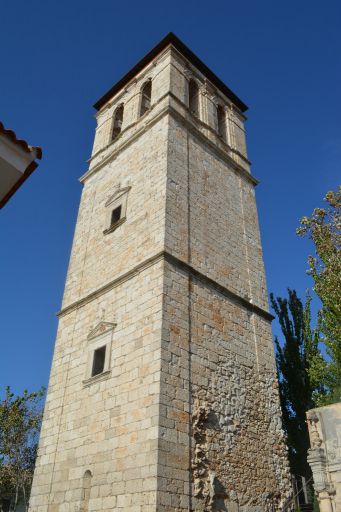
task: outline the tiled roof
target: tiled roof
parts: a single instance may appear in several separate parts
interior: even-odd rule
[[[0,172],[0,210],[4,206],[18,189],[26,180],[38,166],[36,159],[42,159],[42,149],[39,147],[32,146],[22,139],[18,139],[15,132],[4,127],[3,123],[0,122],[0,137],[5,138],[15,146],[19,148],[27,154],[27,157],[18,160],[23,160],[22,163],[26,162],[26,168],[17,168],[15,163],[6,162],[6,155],[4,158],[3,166],[4,172]],[[11,168],[15,171],[14,174],[10,172]],[[17,179],[13,178],[17,175]],[[17,171],[19,171],[19,178]]]
[[[1,121],[0,122],[0,134],[4,135],[6,137],[13,143],[17,145],[23,149],[25,151],[29,153],[35,153],[34,159],[35,158],[41,159],[42,157],[42,149],[39,147],[30,146],[26,141],[22,139],[18,139],[15,132],[12,130],[6,129]]]

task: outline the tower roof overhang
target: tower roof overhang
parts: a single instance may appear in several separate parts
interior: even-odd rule
[[[248,108],[244,102],[214,73],[177,37],[174,33],[170,32],[125,75],[108,91],[93,105],[96,110],[100,110],[108,101],[131,81],[140,71],[154,59],[167,47],[171,45],[175,48],[186,58],[213,84],[224,94],[231,100],[233,104],[239,108],[244,113]]]

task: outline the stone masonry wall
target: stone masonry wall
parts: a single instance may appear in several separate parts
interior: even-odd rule
[[[157,484],[159,395],[163,277],[163,261],[154,257],[164,248],[165,205],[168,121],[165,117],[146,129],[151,116],[148,112],[139,122],[139,136],[126,140],[123,135],[113,148],[114,152],[109,161],[101,160],[101,154],[91,162],[90,169],[100,163],[100,168],[85,180],[77,222],[67,278],[52,367],[30,506],[31,512],[93,510],[118,510],[149,511],[155,509]],[[109,373],[103,381],[88,381],[87,371],[92,352],[92,341],[88,341],[88,334],[102,321],[116,324],[110,351]],[[108,209],[105,204],[115,193],[128,188],[126,221],[110,234],[102,233],[108,226]],[[90,470],[89,503],[84,503],[84,476]],[[125,142],[129,144],[121,151],[116,150]],[[99,289],[110,284],[109,289],[98,293]],[[154,85],[154,98],[159,89]],[[92,293],[90,300],[85,298]]]
[[[118,510],[145,511],[155,510],[157,483],[159,401],[161,354],[160,345],[162,313],[163,275],[163,262],[160,262],[83,307],[61,317],[54,355],[30,505],[30,512],[74,512],[84,510],[83,495],[83,478],[86,471],[91,471],[92,477],[88,511]],[[102,320],[114,323],[110,362],[110,373],[102,380],[85,383],[87,365],[91,343],[87,338],[90,332]]]
[[[268,309],[266,285],[253,184],[240,174],[203,141],[197,128],[171,115],[169,120],[165,249],[178,260],[166,266],[162,356],[160,425],[161,429],[158,510],[228,510],[239,505],[246,511],[279,510],[289,495],[290,484],[285,445],[281,428],[280,411],[270,322],[266,315]],[[263,314],[253,313],[239,302],[243,299],[262,308]],[[237,299],[233,302],[229,292],[233,292]],[[198,271],[203,277],[202,281],[197,275]],[[228,289],[225,295],[220,289]]]
[[[97,124],[92,155],[90,162],[90,169],[95,166],[113,149],[113,145],[117,146],[117,141],[113,144],[111,140],[111,135],[114,113],[117,107],[122,104],[124,105],[124,110],[121,139],[124,139],[139,132],[141,125],[147,123],[150,118],[150,112],[140,118],[139,113],[141,98],[141,90],[143,86],[148,80],[152,80],[152,96],[151,101],[155,115],[155,108],[159,102],[169,91],[170,77],[170,52],[166,51],[147,66],[123,89],[109,101],[107,105],[96,114]]]
[[[84,184],[62,306],[29,512],[154,511],[228,511],[265,512],[279,508],[288,493],[289,484],[285,449],[282,436],[266,288],[254,190],[255,183],[246,154],[243,114],[174,48],[167,48],[108,102],[97,115],[97,130],[88,172],[80,179]],[[109,203],[118,194],[125,193],[125,218],[116,230],[107,231],[111,212]],[[103,342],[107,348],[105,372],[96,377],[89,377],[93,353]],[[193,116],[188,107],[188,79],[195,78],[200,90],[200,118]],[[141,86],[152,79],[151,109],[140,118]],[[124,103],[123,128],[117,140],[111,141],[114,111]],[[225,108],[227,132],[223,137],[217,132],[217,104]]]
[[[254,512],[259,511],[281,510],[281,506],[288,496],[290,485],[285,445],[281,428],[277,383],[273,367],[273,356],[269,348],[271,341],[271,331],[269,322],[258,318],[203,282],[168,264],[165,273],[165,295],[162,354],[160,428],[161,433],[158,499],[159,511],[177,510],[214,511],[239,510]]]
[[[166,178],[167,152],[167,137],[168,129],[166,119],[163,118],[112,160],[86,181],[82,195],[63,301],[64,307],[92,292],[131,269],[163,249],[164,240]],[[107,226],[108,207],[104,206],[106,202],[116,191],[126,187],[131,187],[128,193],[126,220],[116,231],[107,235],[102,235]]]
[[[240,177],[236,171],[202,142],[195,133],[188,130],[181,121],[170,118],[169,123],[168,167],[166,227],[166,248],[174,255],[184,261],[189,262],[197,269],[242,297],[267,310],[268,308],[267,293],[254,189],[253,184]]]
[[[217,149],[221,150],[239,165],[250,173],[250,163],[247,158],[245,129],[244,127],[245,117],[224,94],[212,85],[207,78],[177,52],[172,50],[170,62],[170,90],[173,100],[171,103],[172,107],[180,112],[183,117],[191,124],[195,125],[197,130],[204,135],[208,143],[212,143]],[[191,79],[195,80],[199,88],[199,118],[194,118],[188,110],[188,81]],[[218,133],[217,110],[218,104],[222,107],[226,117],[225,128],[226,135],[222,136]]]

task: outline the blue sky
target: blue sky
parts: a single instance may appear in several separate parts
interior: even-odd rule
[[[297,237],[294,232],[301,217],[320,205],[327,190],[336,188],[340,180],[341,146],[341,5],[339,1],[318,2],[314,1],[215,1],[136,2],[92,1],[47,2],[39,0],[2,3],[0,25],[2,44],[0,94],[0,120],[31,144],[43,146],[43,158],[37,170],[0,213],[1,251],[0,279],[1,287],[0,307],[1,321],[0,389],[9,384],[15,391],[34,390],[47,384],[57,325],[55,313],[60,307],[81,188],[77,178],[86,170],[95,128],[93,104],[106,91],[169,31],[174,31],[248,106],[247,139],[253,174],[262,182],[256,189],[269,291],[283,296],[287,287],[294,287],[302,297],[311,280],[306,275],[306,259],[312,248],[308,242]]]

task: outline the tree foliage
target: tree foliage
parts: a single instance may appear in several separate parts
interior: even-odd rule
[[[298,235],[307,237],[312,240],[315,246],[315,255],[308,258],[309,268],[308,272],[314,280],[314,289],[322,303],[318,321],[321,334],[321,341],[325,346],[328,357],[327,362],[321,365],[321,360],[318,358],[312,361],[310,372],[311,379],[319,379],[324,388],[317,398],[318,405],[328,403],[333,395],[337,395],[340,401],[341,373],[341,185],[338,190],[328,192],[325,197],[327,208],[316,208],[313,212],[311,217],[302,217],[301,222],[301,227],[297,229]]]
[[[42,401],[45,391],[43,388],[37,392],[29,393],[25,390],[21,396],[14,396],[9,387],[5,388],[5,396],[0,403],[0,499],[11,498],[13,511],[15,508],[19,499],[28,507],[28,502],[37,450],[38,440],[41,425],[42,415]]]
[[[312,380],[309,373],[311,358],[316,356],[319,352],[318,345],[319,337],[317,331],[307,327],[307,322],[310,317],[310,301],[304,307],[295,290],[288,289],[288,298],[275,297],[271,293],[270,298],[272,307],[276,314],[285,340],[281,344],[276,336],[275,338],[276,354],[276,362],[279,381],[279,389],[283,420],[283,425],[286,433],[289,452],[289,460],[292,473],[296,475],[310,476],[310,471],[306,458],[309,445],[309,436],[306,421],[305,412],[314,406],[314,392],[320,384]]]

